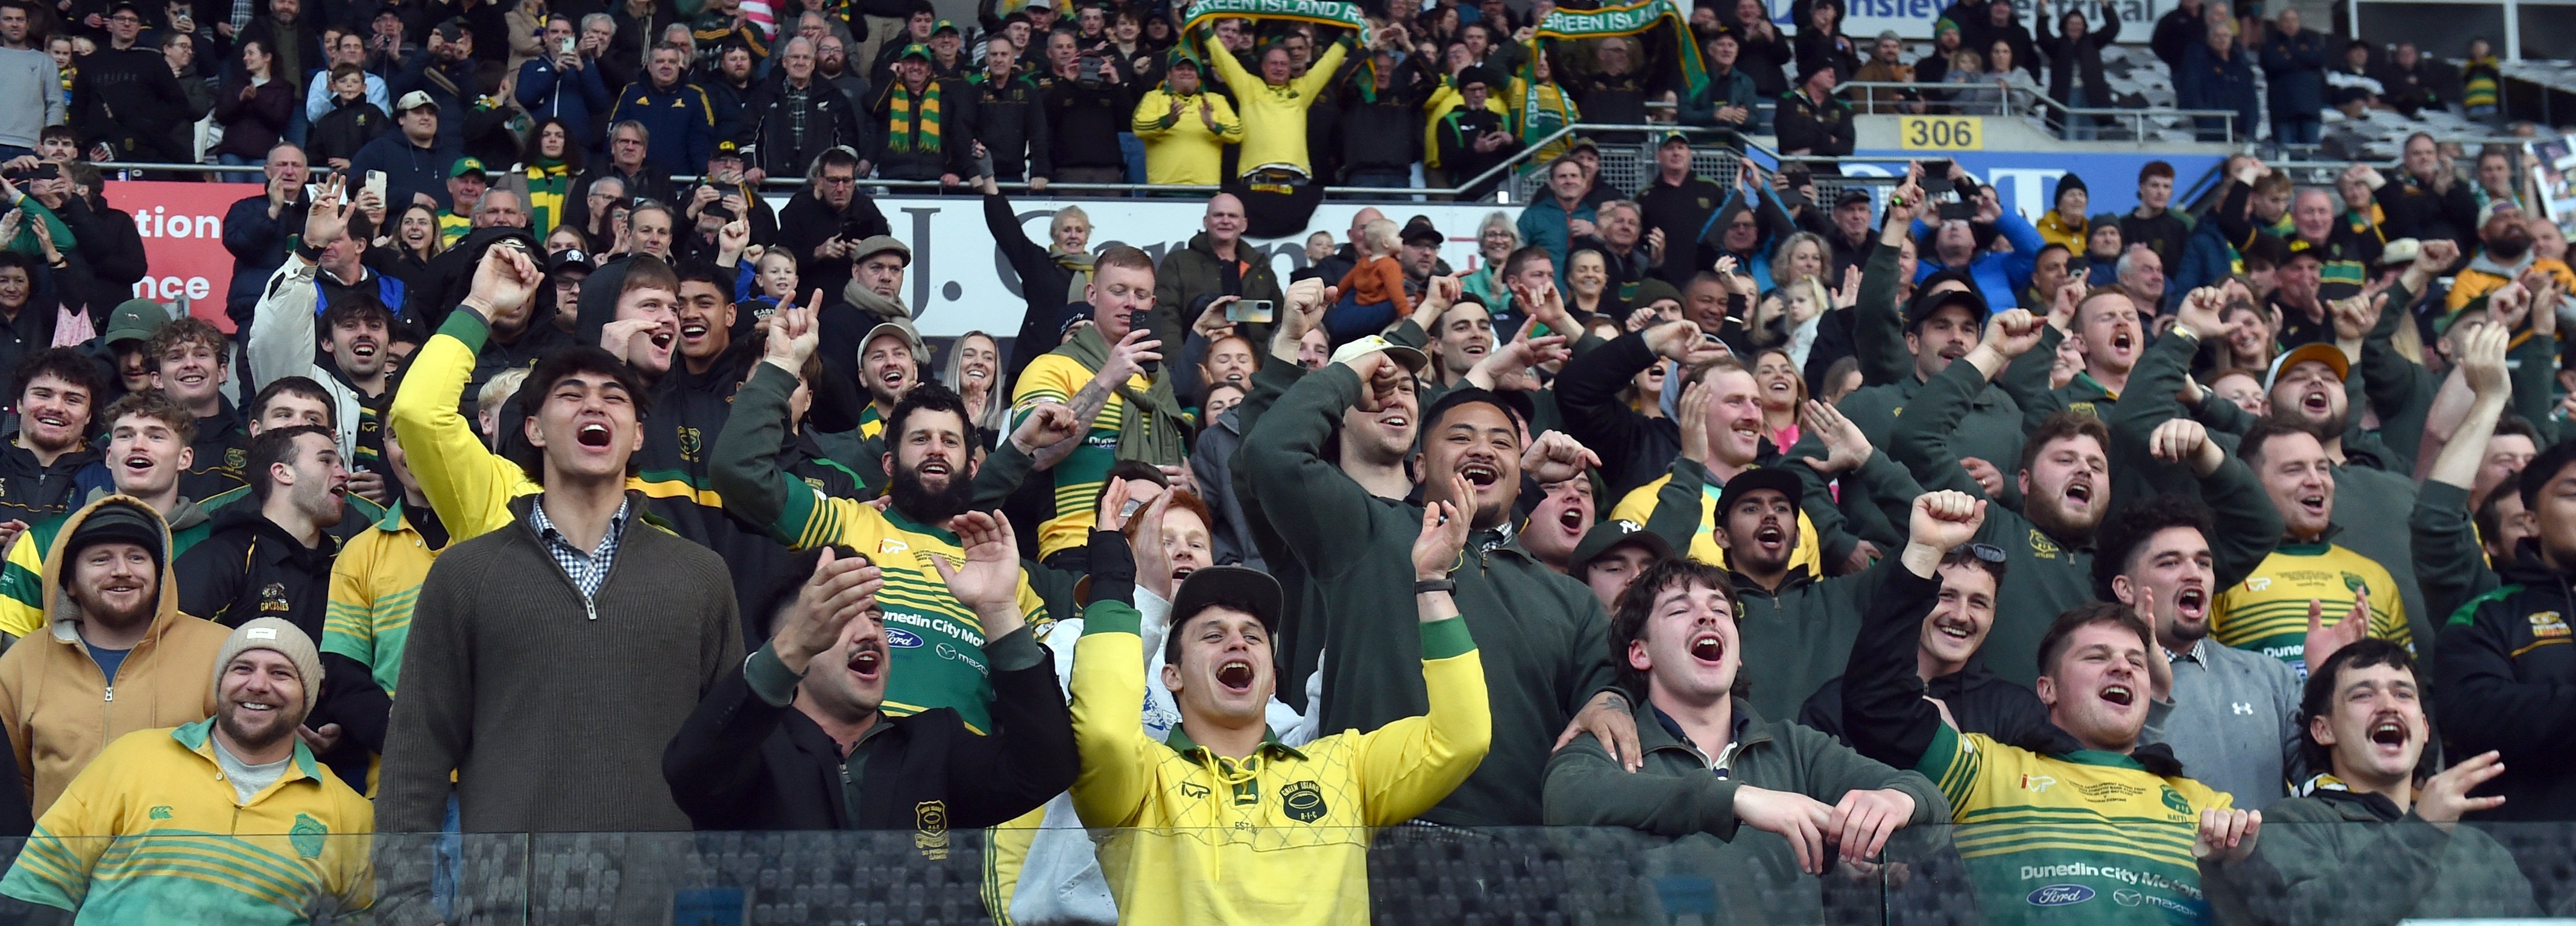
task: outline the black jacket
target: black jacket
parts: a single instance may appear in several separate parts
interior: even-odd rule
[[[1005,81],[995,83],[988,73],[980,72],[963,82],[975,92],[973,138],[981,143],[990,156],[995,178],[1004,181],[1017,181],[1033,177],[1044,178],[1052,174],[1052,141],[1045,97],[1034,82],[1016,73]]]
[[[2476,794],[2507,796],[2505,805],[2477,816],[2492,820],[2576,820],[2576,727],[2576,645],[2570,645],[2570,615],[2576,615],[2576,593],[2567,574],[2543,563],[2535,540],[2525,540],[2511,563],[2497,567],[2502,586],[2469,601],[2442,627],[2433,658],[2436,722],[2457,757],[2497,750],[2506,770]]]
[[[890,80],[875,90],[868,108],[870,149],[863,152],[866,159],[875,165],[878,178],[933,181],[948,173],[963,178],[975,175],[971,154],[971,129],[975,123],[973,95],[963,81],[933,77],[925,86],[924,94],[936,93],[942,105],[937,133],[917,113],[900,139],[896,137],[891,122],[900,82]]]
[[[1045,91],[1047,118],[1051,128],[1051,164],[1056,167],[1121,167],[1125,161],[1118,142],[1118,133],[1130,130],[1136,98],[1129,84],[1086,86],[1075,80],[1055,79]]]
[[[315,164],[327,164],[331,159],[352,159],[359,149],[391,129],[394,123],[392,118],[377,108],[363,96],[349,101],[339,102],[307,131],[308,155]]]
[[[2100,51],[2113,43],[2120,32],[2120,20],[2116,14],[2106,17],[2106,25],[2079,38],[2071,38],[2055,33],[2047,15],[2038,17],[2037,50],[2049,60],[2047,88],[2051,99],[2071,104],[2070,90],[2077,76],[2088,90],[2086,108],[2115,106],[2111,89],[2104,77]],[[2082,0],[2070,0],[2065,10],[2077,9]]]
[[[18,433],[0,435],[0,521],[17,520],[33,524],[45,519],[62,515],[74,494],[75,476],[85,466],[100,459],[100,452],[89,448],[64,453],[50,466],[42,465],[32,452],[17,445]]]
[[[901,718],[881,716],[844,758],[837,743],[789,701],[796,681],[766,646],[716,684],[678,732],[664,754],[663,771],[674,798],[699,830],[913,830],[928,837],[940,828],[963,830],[997,825],[1033,810],[1071,786],[1079,770],[1068,705],[1060,692],[1051,658],[1025,627],[987,644],[996,731],[976,736],[952,708],[936,708]]]
[[[2170,72],[2178,72],[2182,69],[2185,51],[2191,46],[2206,41],[2207,25],[2202,12],[2177,6],[2161,16],[2154,25],[2150,45],[2156,57],[2166,63]]]
[[[1850,155],[1854,149],[1855,133],[1852,108],[1840,98],[1829,96],[1823,104],[1814,103],[1803,91],[1793,90],[1779,96],[1775,125],[1779,145],[1783,154],[1803,154],[1821,157]]]
[[[294,624],[316,642],[322,640],[334,557],[341,543],[326,530],[321,547],[309,548],[264,515],[257,502],[246,499],[215,513],[207,536],[173,562],[182,612],[233,628],[259,617],[279,617]],[[327,656],[321,694],[307,726],[340,723],[345,734],[341,744],[320,758],[354,788],[366,788],[370,752],[381,750],[391,701],[366,668],[345,657]]]
[[[1342,160],[1347,169],[1407,170],[1422,158],[1421,143],[1423,123],[1422,104],[1438,80],[1424,71],[1419,56],[1409,56],[1389,74],[1389,87],[1374,87],[1373,70],[1354,70],[1341,89]]]
[[[819,78],[809,82],[800,105],[805,117],[805,133],[801,143],[793,130],[795,113],[800,107],[783,83],[773,83],[742,117],[747,124],[747,155],[752,165],[772,176],[789,177],[800,175],[823,152],[835,146],[847,146],[858,152],[866,150],[867,142],[853,108],[845,96]]]
[[[1058,310],[1070,302],[1073,271],[1058,263],[1046,245],[1031,240],[1008,198],[998,192],[983,197],[983,213],[997,250],[1014,271],[1026,309],[1012,346],[1005,382],[1015,379],[1034,360],[1060,345],[1060,333],[1056,327]]]
[[[1945,703],[1963,732],[1986,734],[1999,742],[2021,742],[2040,727],[2051,725],[2046,707],[2029,687],[2007,681],[1986,668],[1982,659],[1972,658],[1961,671],[1927,680],[1924,694]],[[1840,678],[1825,683],[1803,703],[1797,721],[1841,740],[1843,736],[1843,704]]]
[[[613,163],[601,161],[574,179],[564,198],[564,212],[560,224],[571,224],[590,234],[591,217],[587,199],[590,186],[602,177],[617,177],[624,185],[625,195],[630,199],[656,199],[666,203],[677,203],[677,189],[666,174],[657,174],[648,166],[637,174],[631,175],[620,172]],[[594,235],[594,245],[604,249],[611,243]]]
[[[57,294],[64,302],[84,306],[100,328],[113,307],[132,297],[133,286],[147,274],[147,257],[131,214],[105,206],[103,198],[93,201],[73,195],[53,210],[81,245],[67,254],[71,262],[86,269],[88,279],[77,284],[72,280],[57,278]]]
[[[170,126],[183,123],[189,101],[160,51],[139,46],[121,51],[105,47],[78,60],[72,95],[75,107],[67,119],[80,136],[84,152],[103,142],[113,147],[121,160],[186,161],[182,151],[173,150]]]
[[[824,259],[815,256],[815,249],[830,238],[844,234],[846,227],[852,240],[890,233],[890,223],[865,191],[854,192],[850,206],[837,212],[808,189],[797,192],[780,212],[777,245],[788,250],[797,262],[800,286],[807,290],[821,289],[828,299],[837,299],[851,278],[855,264],[847,257]]]

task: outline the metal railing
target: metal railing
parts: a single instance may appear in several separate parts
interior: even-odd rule
[[[2128,139],[2153,140],[2150,129],[2177,129],[2199,135],[2213,126],[2203,120],[2215,120],[2219,136],[2199,141],[2237,142],[2236,112],[2223,110],[2139,109],[2112,107],[2071,107],[2031,88],[1999,81],[1989,84],[1857,81],[1838,84],[1837,89],[1860,115],[1916,114],[1915,106],[1924,114],[1941,114],[2022,117],[2060,137],[2071,136],[2077,116],[2089,119],[2095,132],[2125,131]],[[1918,100],[1905,100],[1870,90],[1886,90],[1916,94]]]

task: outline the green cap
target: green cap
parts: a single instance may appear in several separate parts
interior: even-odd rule
[[[944,31],[963,34],[952,20],[942,19],[937,21],[931,33],[934,37],[939,33]]]
[[[136,297],[120,304],[113,310],[101,338],[101,343],[110,346],[129,340],[149,340],[171,321],[168,311],[155,301]]]
[[[1186,62],[1195,69],[1203,68],[1203,62],[1185,47],[1176,45],[1169,54],[1167,66],[1176,65]]]
[[[933,55],[927,47],[920,43],[912,43],[905,46],[898,54],[896,60],[901,60],[907,58],[918,57],[926,61],[933,60]]]
[[[454,162],[450,175],[451,179],[471,174],[488,178],[488,173],[483,162],[473,157],[463,157]]]

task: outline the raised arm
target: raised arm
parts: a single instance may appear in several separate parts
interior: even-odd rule
[[[2470,492],[2496,425],[2509,400],[2510,385],[2504,360],[2509,331],[2491,324],[2463,334],[2461,367],[2476,397],[2449,441],[2433,460],[2410,517],[2410,530],[2419,588],[2432,615],[2446,618],[2465,602],[2496,587],[2498,580],[2477,540]],[[2494,491],[2515,491],[2509,482]]]
[[[1236,462],[1242,475],[1237,481],[1254,487],[1271,526],[1317,580],[1334,579],[1353,566],[1366,545],[1351,543],[1347,533],[1366,523],[1374,497],[1324,456],[1333,443],[1344,412],[1383,390],[1392,390],[1401,368],[1379,351],[1355,359],[1354,363],[1333,363],[1302,378],[1247,432]]]
[[[1923,195],[1918,184],[1919,167],[1909,166],[1906,183],[1891,194],[1878,241],[1864,263],[1858,300],[1853,307],[1853,347],[1867,385],[1899,382],[1914,374],[1913,358],[1904,341],[1904,307],[1897,303],[1903,282],[1898,273],[1901,248]]]
[[[1439,803],[1478,766],[1490,746],[1492,724],[1481,657],[1449,590],[1435,590],[1416,594],[1427,708],[1425,715],[1401,719],[1360,736],[1355,765],[1367,825],[1384,826],[1405,822]],[[1470,533],[1468,513],[1447,502],[1426,505],[1422,525],[1411,552],[1417,583],[1447,579]],[[1473,497],[1463,477],[1452,475],[1457,498]]]
[[[1987,502],[1956,492],[1933,492],[1917,498],[1909,516],[1909,541],[1898,557],[1900,567],[1886,570],[1867,608],[1842,680],[1844,738],[1863,756],[1899,768],[1917,768],[1945,726],[1938,708],[1924,698],[1925,687],[1915,665],[1922,620],[1930,613],[1939,595],[1938,563],[1950,548],[1970,540],[1981,527]]]
[[[1978,346],[1925,383],[1903,415],[1899,416],[1889,439],[1891,456],[1904,465],[1927,490],[1957,490],[1983,500],[1983,488],[1964,470],[1949,443],[1950,436],[1988,380],[2012,361],[2037,345],[2047,325],[2026,310],[2015,309],[1995,314]]]
[[[390,405],[388,420],[411,459],[414,476],[457,542],[497,529],[515,519],[508,509],[509,499],[536,489],[518,465],[489,450],[460,412],[462,395],[475,367],[477,353],[490,335],[489,319],[497,311],[526,313],[536,286],[545,280],[525,255],[511,246],[492,246],[475,271],[472,290],[431,339],[412,355],[411,369]]]
[[[1089,827],[1137,826],[1160,760],[1171,755],[1169,748],[1145,735],[1142,717],[1147,685],[1140,613],[1125,601],[1098,595],[1100,582],[1095,581],[1095,598],[1083,614],[1084,631],[1076,643],[1069,713],[1081,769],[1070,790],[1078,816]],[[1094,559],[1095,572],[1106,565],[1110,576],[1132,580],[1133,562],[1104,563]],[[1120,560],[1110,548],[1125,549],[1125,544],[1090,544],[1095,558],[1105,553]]]

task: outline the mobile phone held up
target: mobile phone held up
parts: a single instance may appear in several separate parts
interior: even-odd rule
[[[1238,299],[1227,306],[1225,317],[1229,322],[1242,323],[1269,324],[1275,319],[1275,303],[1269,300]]]
[[[1145,310],[1137,310],[1129,313],[1129,321],[1130,331],[1151,331],[1150,325],[1149,312]],[[1159,370],[1159,361],[1146,361],[1139,364],[1140,370],[1148,377],[1157,375]]]

